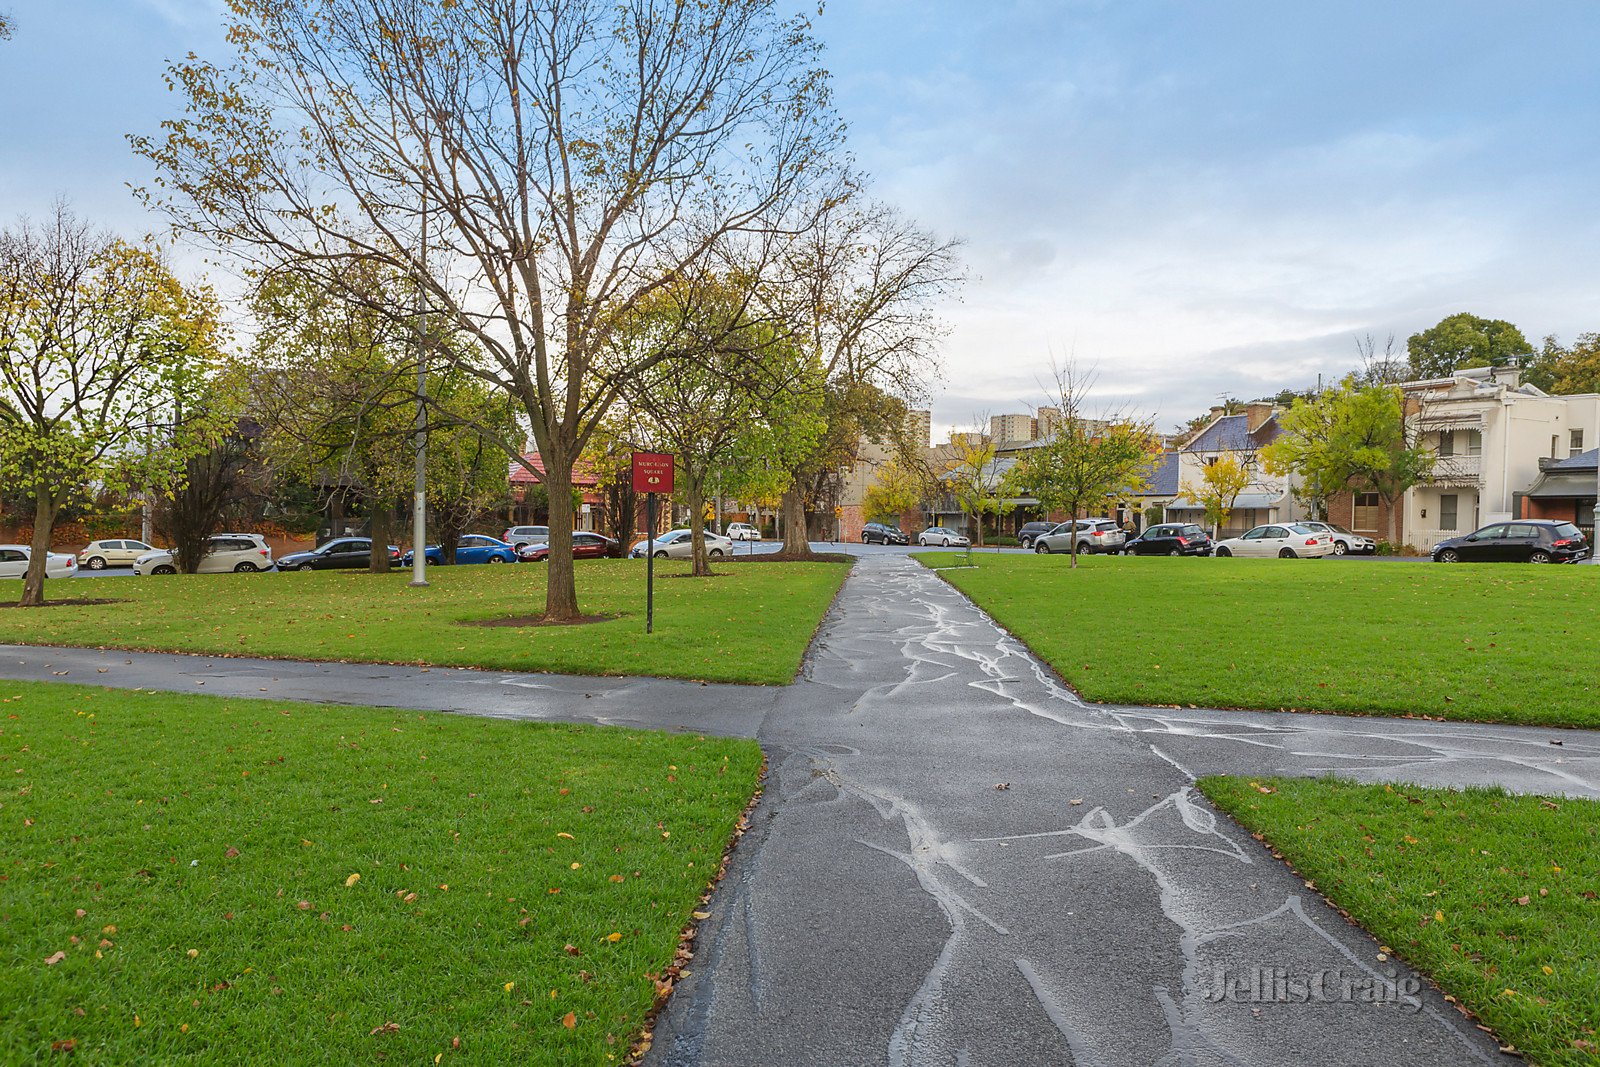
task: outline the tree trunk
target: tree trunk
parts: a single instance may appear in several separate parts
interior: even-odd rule
[[[575,584],[575,570],[572,552],[573,514],[572,495],[572,460],[562,452],[552,450],[552,454],[544,457],[545,469],[544,483],[548,499],[549,553],[546,573],[547,591],[545,618],[551,621],[574,621],[579,615]]]
[[[808,558],[813,555],[809,547],[804,506],[804,490],[798,477],[784,493],[781,502],[783,543],[780,551],[783,556],[795,558]]]
[[[59,509],[55,496],[41,489],[36,495],[34,524],[29,565],[24,580],[20,606],[42,606],[44,602],[44,589],[48,559],[54,524]]]
[[[1397,534],[1396,525],[1397,499],[1391,499],[1384,497],[1387,507],[1387,518],[1386,525],[1388,542],[1392,550],[1397,550],[1398,546],[1396,544]]]
[[[703,515],[704,502],[703,487],[693,478],[685,477],[684,484],[690,516],[692,555],[692,575],[698,577],[708,577],[712,576],[706,549]]]
[[[392,519],[392,509],[380,501],[372,504],[369,525],[369,533],[371,537],[371,545],[369,559],[369,572],[374,573],[388,573],[391,569],[389,550],[390,530]]]
[[[441,565],[454,565],[456,561],[456,554],[459,540],[466,530],[451,518],[441,523],[438,530]]]

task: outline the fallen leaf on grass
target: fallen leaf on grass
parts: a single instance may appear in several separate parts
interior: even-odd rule
[[[576,1027],[576,1017],[574,1012],[568,1012],[561,1020],[562,1024],[565,1028],[572,1029]]]
[[[376,1036],[382,1034],[390,1034],[399,1032],[401,1028],[398,1024],[392,1021],[388,1021],[370,1031],[369,1036]]]
[[[52,967],[65,959],[66,955],[64,951],[58,951],[44,960],[45,964]]]
[[[620,941],[622,937],[621,932],[614,932],[606,936],[606,940],[611,943],[616,943]]]
[[[240,854],[238,848],[230,846],[225,852],[225,858],[235,858]]]
[[[352,873],[347,878],[344,883],[347,888],[352,887],[360,880],[361,876],[359,873]]]
[[[624,875],[614,874],[609,877],[609,881],[613,883],[621,883],[625,881]]]

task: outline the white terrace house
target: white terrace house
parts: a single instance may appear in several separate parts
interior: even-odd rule
[[[1434,450],[1439,458],[1431,477],[1406,493],[1403,502],[1403,539],[1425,552],[1438,541],[1471,531],[1487,523],[1517,516],[1522,497],[1540,476],[1540,459],[1563,459],[1582,453],[1600,438],[1600,394],[1553,396],[1520,381],[1520,372],[1513,368],[1470,368],[1444,378],[1404,383],[1402,387],[1422,444]]]
[[[1205,524],[1205,508],[1183,497],[1184,487],[1202,487],[1204,467],[1229,454],[1250,474],[1250,482],[1235,500],[1231,515],[1220,531],[1220,537],[1236,536],[1258,525],[1306,517],[1291,493],[1292,479],[1268,474],[1260,460],[1259,452],[1281,433],[1274,404],[1250,403],[1243,414],[1225,416],[1221,407],[1213,408],[1213,421],[1177,449],[1176,496],[1165,507],[1164,520]]]

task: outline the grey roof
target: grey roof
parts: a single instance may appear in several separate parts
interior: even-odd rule
[[[1577,455],[1562,459],[1542,461],[1540,465],[1542,470],[1552,472],[1579,471],[1595,471],[1597,466],[1597,457],[1600,457],[1600,449],[1591,449]]]
[[[1253,451],[1272,441],[1281,431],[1276,414],[1268,418],[1266,422],[1253,433],[1248,431],[1248,414],[1221,416],[1197,436],[1185,445],[1182,450],[1192,452],[1207,452]]]
[[[1146,479],[1146,487],[1142,495],[1156,497],[1173,497],[1179,492],[1179,457],[1176,452],[1166,451],[1161,454]]]

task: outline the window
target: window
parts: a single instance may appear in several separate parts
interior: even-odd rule
[[[1521,540],[1538,540],[1540,528],[1529,524],[1513,524],[1508,527],[1507,538]]]
[[[1573,429],[1569,431],[1569,456],[1576,456],[1584,451],[1584,431],[1580,428],[1578,429]]]
[[[1267,528],[1259,527],[1249,531],[1243,535],[1242,539],[1249,540],[1261,539],[1268,532]]]
[[[1443,458],[1454,457],[1454,442],[1455,436],[1454,431],[1445,430],[1439,432],[1439,438],[1438,455]]]
[[[1466,433],[1466,454],[1469,456],[1480,456],[1482,451],[1482,433],[1478,430],[1468,430]]]
[[[1457,494],[1445,494],[1440,496],[1439,513],[1439,529],[1444,530],[1458,530],[1459,514],[1459,498]]]
[[[1355,530],[1366,532],[1376,531],[1378,526],[1380,498],[1377,493],[1359,493],[1354,496],[1353,523]]]
[[[1559,447],[1559,435],[1551,435],[1550,459],[1557,459]]]

